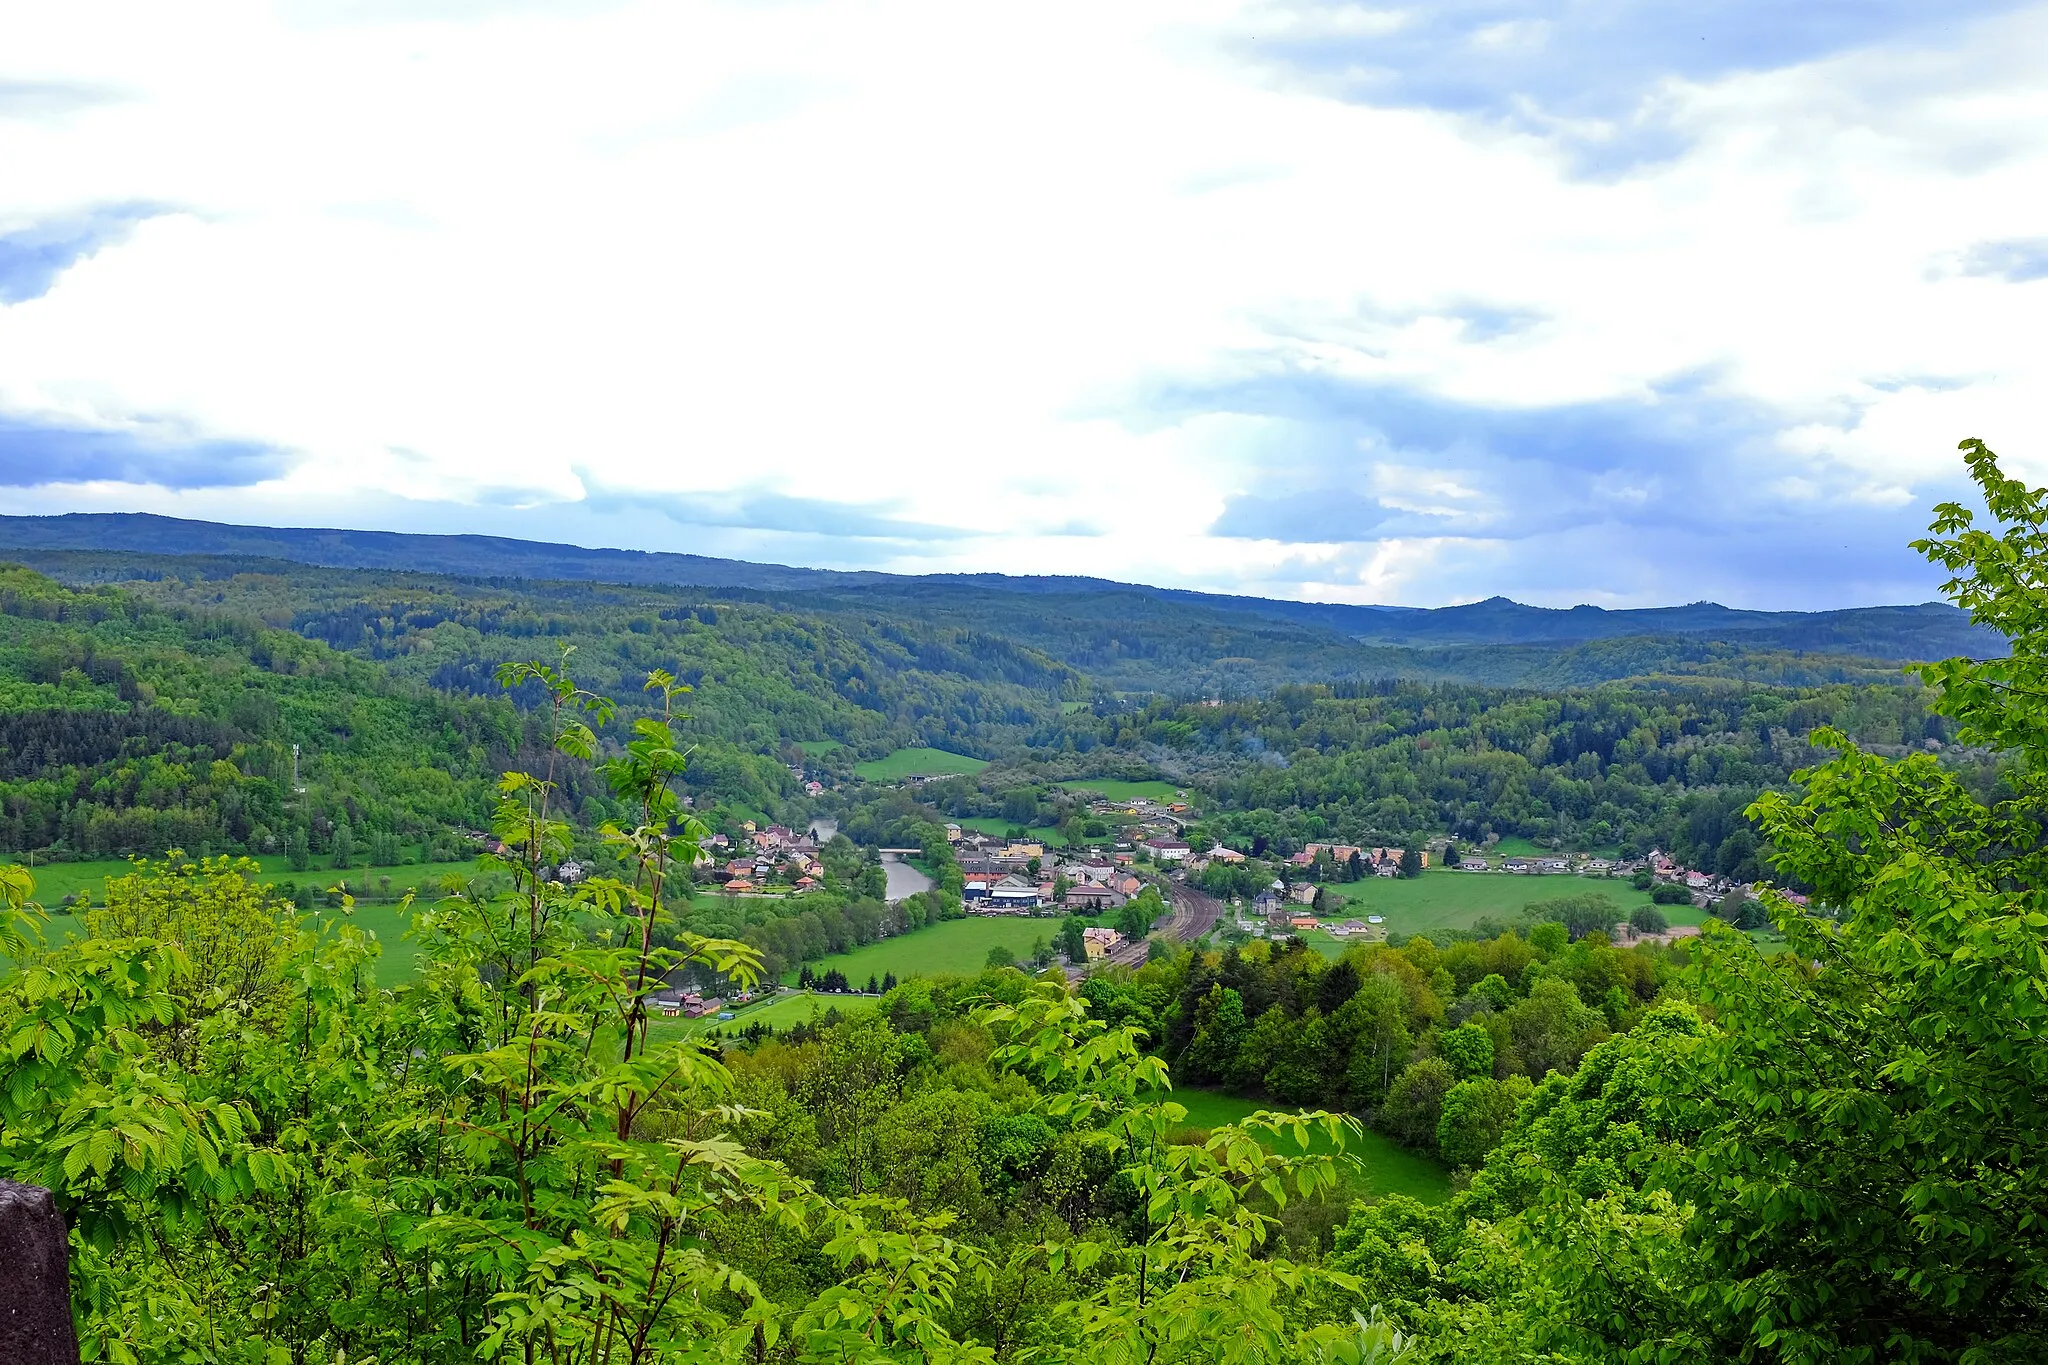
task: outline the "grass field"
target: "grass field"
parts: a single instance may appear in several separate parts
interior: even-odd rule
[[[965,830],[975,830],[997,837],[1007,837],[1008,831],[1013,827],[1011,823],[998,817],[966,817],[953,820]],[[1038,842],[1053,846],[1064,846],[1064,839],[1058,830],[1050,827],[1033,826],[1025,829],[1024,837],[1027,841]]]
[[[1137,781],[1091,778],[1064,781],[1057,784],[1069,790],[1091,792],[1110,800],[1126,801],[1140,797],[1163,801],[1175,800],[1177,792],[1185,790],[1165,781]]]
[[[1354,1197],[1375,1197],[1387,1194],[1402,1194],[1430,1203],[1445,1201],[1452,1192],[1448,1173],[1432,1159],[1406,1149],[1385,1136],[1368,1130],[1360,1140],[1347,1141],[1346,1150],[1361,1159],[1362,1168],[1350,1173],[1350,1184]],[[1226,1124],[1263,1109],[1286,1111],[1286,1106],[1274,1102],[1251,1100],[1219,1092],[1194,1089],[1177,1089],[1170,1098],[1188,1109],[1188,1125],[1206,1129]],[[1329,1151],[1328,1139],[1319,1134],[1311,1138],[1311,1151]],[[1285,1150],[1295,1150],[1290,1139]]]
[[[418,964],[418,945],[402,937],[411,924],[409,916],[402,919],[395,904],[358,904],[350,913],[322,907],[308,913],[321,924],[346,921],[369,932],[378,940],[381,950],[375,969],[377,985],[389,988],[401,984],[414,973]],[[50,947],[82,937],[86,931],[83,916],[60,914],[53,911],[42,929],[45,946]]]
[[[382,895],[382,879],[389,877],[393,896],[452,873],[468,874],[476,871],[474,862],[458,862],[372,867],[358,866],[340,873],[325,866],[327,859],[315,859],[311,871],[292,873],[284,855],[264,855],[256,858],[265,881],[327,887],[345,879],[355,894]],[[109,859],[89,861],[43,864],[33,868],[37,898],[47,906],[81,890],[91,891],[95,903],[104,903],[104,879],[128,875],[134,868],[127,860]]]
[[[753,1003],[738,1011],[734,1020],[720,1020],[713,1016],[698,1019],[655,1017],[649,1021],[649,1038],[658,1044],[719,1032],[736,1033],[754,1023],[764,1023],[780,1030],[807,1022],[836,1003],[843,1011],[854,1007],[873,1003],[871,998],[824,995],[802,992],[794,995],[785,992],[767,1000]]]
[[[912,776],[964,774],[975,774],[989,765],[987,761],[932,748],[907,748],[898,750],[881,759],[866,761],[856,765],[855,772],[863,779],[880,782],[899,781]]]
[[[799,741],[800,746],[808,757],[821,757],[843,747],[841,741],[829,739],[823,740],[813,740]]]
[[[840,969],[855,986],[864,985],[870,974],[878,979],[892,973],[900,980],[915,976],[970,975],[983,969],[990,947],[1005,946],[1020,960],[1028,958],[1039,939],[1051,944],[1059,930],[1060,920],[1019,917],[979,917],[947,921],[823,959],[812,966],[816,972]]]
[[[1588,893],[1605,894],[1615,901],[1623,917],[1637,907],[1652,904],[1649,892],[1635,890],[1627,879],[1553,875],[1538,876],[1497,873],[1469,873],[1434,868],[1415,878],[1371,878],[1355,883],[1329,885],[1330,893],[1345,902],[1340,918],[1361,918],[1372,913],[1384,916],[1390,940],[1399,944],[1412,935],[1467,928],[1483,915],[1513,921],[1529,903]],[[1672,924],[1690,925],[1702,923],[1706,913],[1687,905],[1658,907]]]

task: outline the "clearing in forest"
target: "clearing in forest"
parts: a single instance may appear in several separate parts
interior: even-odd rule
[[[856,765],[855,772],[867,781],[884,782],[900,781],[914,776],[969,775],[977,773],[988,766],[988,761],[933,748],[914,747],[899,749],[880,759],[865,761]]]

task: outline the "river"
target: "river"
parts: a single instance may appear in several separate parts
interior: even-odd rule
[[[881,855],[887,883],[885,897],[888,902],[895,903],[915,894],[929,890],[934,886],[933,880],[916,867],[903,860],[897,855],[885,853]]]

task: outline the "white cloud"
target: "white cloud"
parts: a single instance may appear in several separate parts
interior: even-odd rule
[[[880,0],[873,4],[450,5],[347,19],[339,7],[44,5],[11,16],[0,79],[112,92],[98,102],[0,121],[0,228],[115,202],[175,207],[70,269],[44,297],[0,309],[0,412],[105,425],[145,417],[296,451],[301,463],[275,485],[176,494],[63,483],[19,492],[21,510],[143,505],[220,517],[401,526],[423,517],[512,533],[834,564],[1089,573],[1204,586],[1429,601],[1476,592],[1458,565],[1497,572],[1499,589],[1551,600],[1642,600],[1671,583],[1618,580],[1596,554],[1563,578],[1502,542],[1413,536],[1329,549],[1206,535],[1233,495],[1316,487],[1293,424],[1259,411],[1160,402],[1160,394],[1298,377],[1399,386],[1437,401],[1513,409],[1645,400],[1690,373],[1720,400],[1773,414],[1783,496],[1833,498],[1846,481],[1887,506],[1952,473],[1955,438],[1982,434],[2037,477],[2048,477],[2039,284],[1956,273],[1974,243],[2041,236],[2040,184],[2048,184],[2048,10],[1957,26],[1941,49],[1873,47],[1778,70],[1659,86],[1655,108],[1687,141],[1683,153],[1603,180],[1578,176],[1566,145],[1458,113],[1346,103],[1276,84],[1232,54],[1263,13],[1214,0],[1006,8]],[[968,534],[893,545],[573,509],[591,486],[846,503]],[[1496,530],[1494,493],[1447,467],[1389,504]],[[1356,7],[1317,20],[1352,37],[1396,32],[1401,14]],[[1371,449],[1338,487],[1365,485],[1375,463],[1426,465],[1441,451]],[[1643,472],[1593,470],[1619,506],[1655,503]],[[544,522],[507,520],[506,503],[551,506]],[[1495,35],[1522,44],[1545,32],[1534,20]]]

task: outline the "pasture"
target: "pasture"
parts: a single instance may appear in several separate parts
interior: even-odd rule
[[[948,920],[826,958],[812,965],[815,972],[841,970],[855,987],[863,986],[871,975],[879,980],[892,972],[900,981],[916,976],[971,975],[983,969],[989,949],[998,945],[1008,948],[1021,962],[1029,957],[1039,939],[1052,944],[1060,929],[1061,919],[1002,916]],[[795,982],[796,973],[788,973],[784,981]]]
[[[971,775],[987,767],[988,761],[933,748],[902,748],[880,759],[864,761],[855,766],[855,773],[867,781],[882,782],[900,781],[914,776]]]
[[[765,1000],[754,1002],[737,1011],[734,1020],[719,1020],[715,1015],[697,1019],[657,1016],[649,1020],[648,1036],[653,1043],[660,1044],[719,1033],[736,1033],[755,1023],[765,1024],[779,1031],[807,1022],[835,1004],[843,1011],[873,1002],[872,997],[821,995],[806,991],[798,994],[782,993]]]
[[[997,817],[963,817],[952,820],[964,830],[973,830],[996,837],[1007,837],[1014,824]],[[1032,826],[1024,830],[1023,838],[1027,841],[1043,843],[1049,846],[1064,846],[1065,840],[1056,828],[1041,826]]]
[[[1616,903],[1620,917],[1652,903],[1649,892],[1636,890],[1626,878],[1462,872],[1431,868],[1415,878],[1370,878],[1354,883],[1330,883],[1326,889],[1344,905],[1328,918],[1350,919],[1375,914],[1385,917],[1389,939],[1396,944],[1418,934],[1427,936],[1442,930],[1470,928],[1479,918],[1488,917],[1514,922],[1530,903],[1590,893],[1606,895]],[[1658,907],[1673,925],[1701,924],[1707,914],[1688,905]]]
[[[369,867],[360,864],[343,872],[332,869],[327,858],[315,858],[309,871],[292,872],[284,855],[261,855],[256,858],[264,882],[310,885],[323,889],[345,880],[356,897],[384,896],[384,879],[389,878],[389,894],[394,897],[426,885],[430,891],[438,890],[438,879],[451,874],[468,875],[477,872],[474,862],[452,862]],[[31,870],[36,882],[36,898],[46,906],[53,906],[65,896],[82,891],[90,892],[95,903],[105,904],[105,879],[126,876],[136,869],[125,859],[100,860],[39,864]]]
[[[1383,1135],[1367,1129],[1361,1137],[1347,1139],[1345,1152],[1360,1159],[1360,1167],[1348,1172],[1347,1185],[1352,1196],[1369,1198],[1392,1194],[1402,1194],[1430,1204],[1448,1199],[1452,1190],[1448,1172],[1433,1159],[1407,1149]],[[1261,1110],[1288,1112],[1289,1107],[1277,1102],[1248,1099],[1212,1090],[1176,1089],[1169,1098],[1188,1109],[1187,1126],[1208,1129],[1230,1123]],[[1329,1139],[1318,1130],[1311,1137],[1310,1151],[1330,1151]],[[1277,1150],[1290,1153],[1298,1150],[1289,1138]]]
[[[403,937],[411,922],[410,912],[402,917],[396,904],[360,903],[350,911],[320,907],[305,913],[317,926],[348,922],[368,932],[378,943],[381,951],[374,965],[374,978],[378,987],[395,988],[415,974],[419,960],[418,943]],[[59,913],[52,908],[48,922],[40,927],[45,945],[51,947],[84,937],[86,930],[83,915]]]
[[[1099,778],[1064,780],[1057,785],[1071,791],[1092,793],[1111,801],[1125,801],[1142,798],[1158,801],[1171,801],[1177,799],[1177,793],[1188,790],[1160,780],[1136,781]]]

